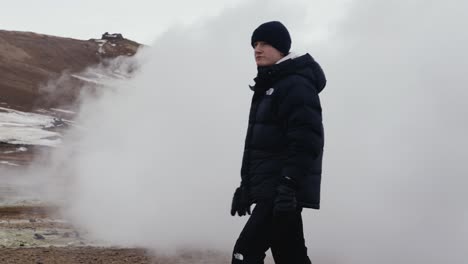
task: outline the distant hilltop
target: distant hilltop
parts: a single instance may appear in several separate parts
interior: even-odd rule
[[[80,40],[27,32],[0,30],[0,103],[11,107],[28,111],[37,106],[39,94],[39,87],[48,81],[60,77],[63,72],[75,73],[82,71],[90,66],[98,64],[105,59],[121,56],[133,56],[141,45],[134,41],[126,39],[119,33],[110,34],[106,31],[100,39]]]
[[[122,40],[124,39],[122,34],[118,33],[108,34],[110,33],[106,32],[102,35],[101,39],[110,40]]]

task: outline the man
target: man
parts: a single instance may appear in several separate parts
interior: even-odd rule
[[[270,247],[276,264],[303,264],[310,263],[304,239],[301,213],[303,208],[319,209],[322,159],[324,140],[320,101],[318,94],[324,89],[326,81],[323,71],[310,55],[297,56],[290,52],[291,40],[288,30],[281,22],[273,21],[262,24],[253,32],[251,40],[258,69],[255,85],[251,88],[254,92],[251,105],[249,120],[241,171],[241,185],[236,190],[232,202],[231,215],[251,215],[235,245],[232,260],[232,264],[264,264],[265,253]],[[249,208],[254,202],[256,205],[252,213]]]

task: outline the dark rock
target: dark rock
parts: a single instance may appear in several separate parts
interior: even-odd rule
[[[36,233],[35,232],[34,237],[35,239],[40,240],[44,240],[45,238],[43,235]]]
[[[48,236],[49,235],[59,235],[59,232],[56,230],[48,230],[47,232],[42,235],[44,235]]]

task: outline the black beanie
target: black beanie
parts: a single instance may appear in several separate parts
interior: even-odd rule
[[[291,47],[291,38],[289,33],[287,29],[281,22],[277,21],[270,21],[272,22],[267,22],[261,25],[254,31],[252,35],[251,42],[252,47],[254,47],[254,43],[258,41],[264,41],[271,45],[285,55],[288,54]]]

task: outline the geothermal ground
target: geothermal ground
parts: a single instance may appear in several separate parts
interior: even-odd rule
[[[98,263],[130,263],[134,264],[153,263],[165,264],[180,263],[230,263],[228,254],[211,251],[204,252],[185,250],[170,256],[160,252],[156,252],[141,248],[123,248],[114,246],[104,241],[98,241],[91,238],[87,231],[75,227],[63,218],[58,206],[44,201],[37,197],[36,185],[31,184],[27,178],[23,178],[23,173],[39,153],[44,154],[51,150],[56,142],[49,137],[42,137],[44,131],[56,133],[63,129],[62,125],[56,127],[52,126],[43,131],[38,127],[29,131],[29,133],[17,134],[16,130],[4,130],[2,136],[16,142],[24,141],[24,144],[0,143],[0,172],[9,174],[0,176],[0,263],[4,264],[15,263],[53,264]],[[30,113],[13,110],[9,112],[4,109],[4,113],[14,114],[13,118],[5,114],[0,122],[5,129],[5,120],[8,119],[12,127],[20,126],[20,122],[29,117],[29,124],[37,124],[45,120],[62,120],[63,116],[49,116]],[[23,123],[21,127],[28,128],[27,124]],[[8,131],[15,132],[9,135]],[[15,120],[14,117],[22,117]],[[43,146],[38,144],[43,142]],[[36,123],[32,121],[36,119]]]
[[[53,205],[43,202],[28,193],[35,193],[28,184],[28,182],[21,179],[21,170],[29,164],[34,156],[35,151],[39,151],[40,147],[33,147],[26,145],[0,144],[0,164],[2,170],[15,171],[16,179],[1,177],[0,182],[0,263],[4,264],[11,263],[101,263],[177,263],[164,261],[160,258],[152,257],[143,249],[116,248],[103,242],[90,240],[85,230],[80,230],[74,227],[60,216],[60,210]]]
[[[98,241],[94,241],[88,238],[86,231],[77,229],[59,217],[55,208],[33,201],[23,201],[14,204],[1,204],[0,209],[0,264],[21,264],[26,263],[41,264],[56,264],[109,263],[118,264],[122,263],[145,264],[207,263],[229,263],[227,255],[216,252],[183,251],[171,256],[139,248],[125,248],[117,247]],[[3,187],[0,193],[0,199],[11,198],[12,189]]]

